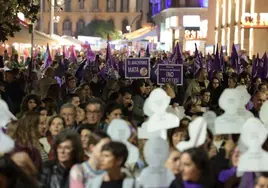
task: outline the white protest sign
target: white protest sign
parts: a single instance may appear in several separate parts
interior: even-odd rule
[[[241,103],[239,93],[237,89],[231,89],[227,88],[229,89],[225,89],[219,99],[219,105],[225,112],[220,116],[216,118],[215,123],[215,134],[239,134],[241,131],[242,127],[245,122],[246,121],[244,117],[238,114],[238,109]]]
[[[240,156],[238,163],[238,172],[257,172],[268,171],[267,160],[268,162],[268,154],[264,149],[263,151],[262,146],[266,139],[267,139],[268,133],[264,126],[259,119],[255,118],[251,118],[247,120],[247,121],[243,126],[240,137],[242,142],[243,142],[248,149]]]
[[[203,116],[207,123],[208,128],[214,135],[215,131],[215,121],[217,117],[216,113],[212,111],[208,111],[204,113]]]
[[[157,137],[161,137],[162,139],[167,140],[167,131],[166,129],[153,132],[148,132],[148,130],[147,126],[148,126],[147,122],[144,122],[141,127],[138,127],[138,138],[141,139],[148,139]]]
[[[129,126],[126,121],[119,119],[114,119],[109,125],[107,131],[107,132],[113,140],[118,141],[120,141],[125,144],[127,148],[129,153],[128,158],[126,163],[129,164],[133,164],[137,162],[139,158],[139,151],[137,147],[130,143],[128,141],[131,135],[131,131]]]
[[[2,132],[2,128],[6,127],[7,124],[13,119],[13,120],[17,120],[17,118],[9,111],[8,106],[4,100],[0,99],[0,134],[0,153],[6,153],[12,151],[15,145],[14,141],[8,136],[6,135]]]
[[[145,144],[143,149],[144,153],[145,160],[148,164],[149,166],[143,169],[138,178],[138,185],[144,187],[144,188],[159,187],[169,187],[171,183],[174,179],[175,178],[173,174],[169,170],[164,167],[165,161],[167,160],[169,153],[169,146],[168,142],[164,140],[159,137],[155,137],[148,140]]]
[[[238,95],[240,100],[240,104],[237,111],[238,115],[242,116],[245,120],[249,119],[250,118],[255,116],[251,113],[251,112],[247,110],[245,106],[247,105],[249,101],[251,96],[250,95],[247,90],[244,86],[237,86],[236,89],[238,93],[237,95]]]
[[[188,141],[183,141],[178,143],[176,147],[179,151],[183,152],[183,151],[191,148],[198,147],[204,144],[206,140],[207,132],[207,124],[204,118],[202,117],[197,117],[194,121],[190,123],[188,130],[190,138],[190,140]]]

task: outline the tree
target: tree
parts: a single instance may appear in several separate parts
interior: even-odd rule
[[[93,20],[85,27],[79,32],[79,35],[89,36],[96,37],[100,37],[104,39],[106,39],[108,34],[110,35],[111,40],[115,40],[121,38],[121,34],[120,31],[116,30],[115,26],[114,26],[113,22],[109,21],[101,20]]]
[[[39,6],[35,4],[32,3],[32,0],[0,0],[0,43],[2,40],[2,42],[6,41],[9,36],[14,37],[15,32],[21,31],[20,30],[20,25],[19,20],[16,15],[20,12],[24,14],[26,18],[33,22],[37,20],[37,15],[39,10]]]

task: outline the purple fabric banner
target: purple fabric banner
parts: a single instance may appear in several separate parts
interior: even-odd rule
[[[158,70],[157,79],[157,83],[160,85],[162,85],[168,82],[172,82],[177,85],[183,85],[183,65],[179,64],[158,64]]]
[[[127,58],[126,60],[125,78],[141,78],[139,79],[149,78],[150,76],[150,58]]]

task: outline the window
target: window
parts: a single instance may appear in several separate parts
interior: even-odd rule
[[[140,29],[142,26],[142,21],[139,19],[136,23],[136,29]]]
[[[107,0],[107,12],[115,12],[116,5],[115,0]]]
[[[127,33],[128,32],[126,28],[129,24],[128,25],[128,20],[126,19],[125,18],[122,22],[122,33]]]
[[[71,36],[72,34],[72,25],[71,21],[67,19],[67,21],[66,19],[63,23],[63,35],[66,35]]]
[[[142,10],[143,0],[136,0],[136,12],[140,12]]]
[[[92,10],[97,10],[99,7],[99,1],[97,0],[92,0]]]
[[[66,12],[70,12],[71,10],[71,0],[65,0],[64,5],[65,3],[65,10]]]
[[[85,0],[79,0],[79,9],[84,9]]]
[[[77,23],[76,28],[76,32],[78,35],[85,26],[85,21],[82,19],[80,19]]]
[[[121,0],[121,12],[129,12],[129,0]]]

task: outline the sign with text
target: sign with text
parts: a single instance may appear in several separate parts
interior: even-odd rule
[[[168,82],[172,82],[177,85],[183,85],[183,65],[175,64],[158,64],[157,82],[160,85],[162,85]]]
[[[150,58],[127,58],[126,61],[125,77],[128,78],[133,78],[140,79],[149,78],[150,76]]]

